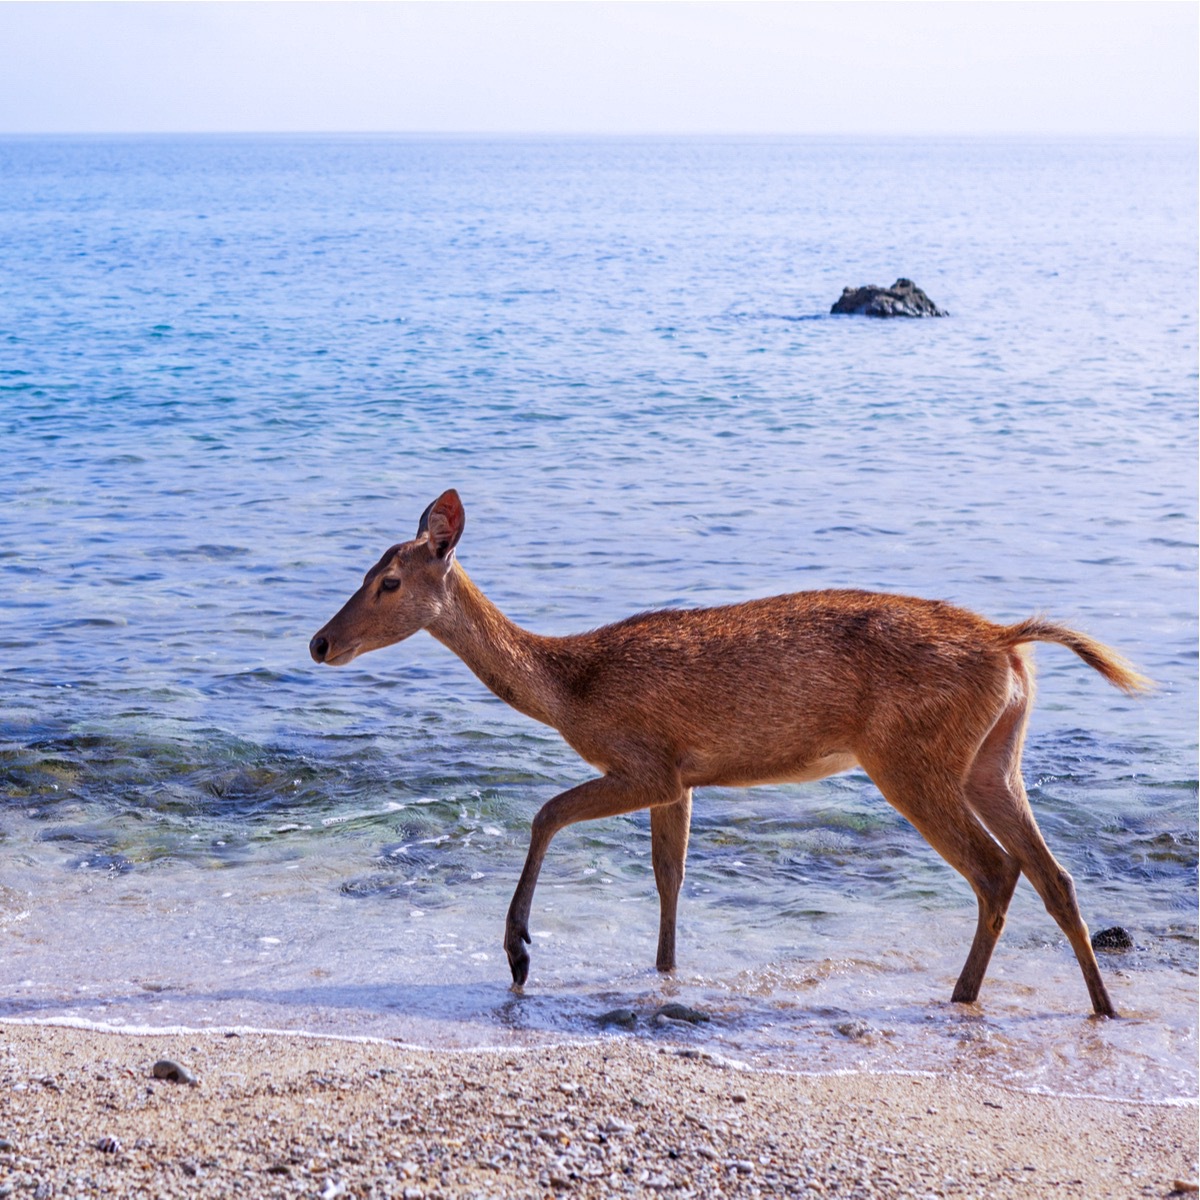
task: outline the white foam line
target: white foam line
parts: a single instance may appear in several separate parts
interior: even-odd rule
[[[614,1034],[516,1046],[475,1045],[458,1047],[430,1046],[400,1039],[238,1025],[209,1027],[112,1025],[76,1017],[0,1017],[0,1025],[59,1027],[132,1036],[264,1036],[384,1046],[437,1055],[485,1054],[492,1055],[526,1054],[572,1048],[585,1048],[612,1043]],[[968,1083],[1020,1095],[1030,1095],[1054,1099],[1095,1101],[1113,1104],[1133,1104],[1151,1107],[1200,1107],[1200,1097],[1180,1097],[1153,1099],[1085,1093],[1059,1093],[1035,1087],[1027,1088],[965,1074],[916,1069],[868,1070],[857,1068],[836,1068],[825,1070],[792,1070],[780,1067],[760,1067],[696,1047],[657,1046],[658,1053],[672,1054],[721,1067],[757,1074],[817,1079],[835,1077],[959,1078]],[[655,1043],[630,1040],[629,1045],[650,1049]]]
[[[239,1025],[194,1027],[181,1025],[157,1026],[116,1025],[76,1017],[0,1017],[0,1025],[69,1028],[98,1033],[137,1036],[224,1036],[231,1033],[240,1036],[265,1036],[370,1045],[383,1045],[430,1054],[503,1054],[524,1053],[601,1044],[604,1039],[570,1039],[533,1045],[504,1046],[482,1045],[456,1047],[428,1046],[396,1038],[328,1033],[303,1030]]]
[[[195,1027],[180,1025],[155,1026],[117,1025],[81,1018],[65,1017],[0,1017],[0,1025],[71,1028],[83,1031],[134,1036],[199,1036],[254,1035],[379,1045],[392,1045],[410,1049],[424,1048],[391,1038],[383,1038],[364,1035],[347,1035],[315,1032],[297,1029],[284,1029],[239,1025]]]

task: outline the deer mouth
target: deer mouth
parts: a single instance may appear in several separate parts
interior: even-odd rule
[[[318,634],[311,641],[309,646],[311,658],[319,664],[338,666],[348,663],[360,652],[361,642],[355,642],[348,647],[335,653],[330,652],[331,648],[328,639],[322,635]]]

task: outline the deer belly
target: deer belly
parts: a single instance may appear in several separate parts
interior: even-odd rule
[[[786,782],[799,783],[810,782],[852,769],[859,764],[854,755],[847,753],[836,753],[826,755],[811,761],[795,771],[790,770],[782,776],[767,782]]]
[[[858,765],[856,757],[848,752],[836,752],[797,761],[763,759],[757,762],[743,760],[732,763],[693,761],[682,763],[682,773],[688,786],[751,786],[763,784],[797,783],[810,782],[848,770]]]

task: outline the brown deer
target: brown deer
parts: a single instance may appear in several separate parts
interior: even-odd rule
[[[528,855],[508,912],[504,944],[516,987],[529,976],[528,921],[539,870],[554,834],[575,822],[650,809],[652,862],[661,904],[657,968],[674,970],[677,899],[684,875],[693,788],[809,781],[861,765],[886,798],[971,885],[979,902],[977,931],[951,1000],[975,1001],[1019,876],[1024,872],[1067,937],[1080,964],[1096,1014],[1115,1016],[1068,873],[1055,860],[1041,836],[1023,786],[1019,762],[1035,685],[1025,644],[1041,640],[1066,646],[1114,685],[1131,694],[1150,686],[1121,656],[1087,636],[1038,617],[1005,627],[943,602],[853,590],[811,591],[714,608],[647,612],[584,634],[542,637],[510,622],[475,586],[454,556],[466,519],[458,493],[449,489],[424,511],[415,539],[390,547],[341,610],[310,641],[314,661],[338,666],[425,629],[454,652],[504,702],[557,730],[602,775],[550,799],[534,817]]]

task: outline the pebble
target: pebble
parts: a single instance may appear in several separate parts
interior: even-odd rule
[[[872,1031],[868,1023],[860,1019],[852,1019],[836,1024],[834,1028],[836,1032],[852,1041],[863,1041],[869,1039]]]
[[[594,1017],[596,1021],[602,1028],[615,1025],[630,1029],[636,1024],[637,1016],[633,1010],[628,1008],[617,1008]]]
[[[680,1019],[669,1017],[663,1014],[659,1013],[653,1017],[654,1024],[659,1027],[668,1027],[672,1026],[691,1029],[694,1028],[694,1024]]]
[[[656,1016],[665,1018],[669,1020],[687,1022],[693,1024],[709,1022],[712,1018],[707,1014],[680,1003],[672,1002],[659,1007],[656,1012]]]
[[[188,1068],[172,1060],[162,1059],[155,1062],[152,1068],[152,1074],[154,1078],[192,1085],[196,1085],[198,1081]]]
[[[678,1047],[669,1051],[673,1056],[704,1061],[714,1067],[731,1070],[740,1071],[748,1069],[747,1063],[723,1055],[714,1053],[708,1049],[693,1047]]]
[[[118,1153],[122,1150],[122,1146],[119,1140],[110,1136],[103,1136],[94,1143],[96,1149],[104,1153],[114,1154]]]

